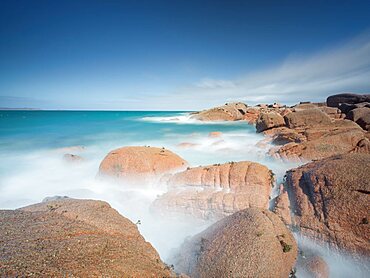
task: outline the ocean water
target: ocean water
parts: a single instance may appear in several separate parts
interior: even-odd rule
[[[179,246],[185,237],[200,231],[210,223],[198,222],[193,219],[174,219],[170,220],[157,218],[149,212],[150,203],[160,194],[165,192],[167,188],[142,188],[119,185],[96,179],[99,165],[108,152],[119,147],[134,145],[164,147],[176,153],[188,161],[191,166],[246,160],[262,162],[278,172],[284,173],[286,167],[267,158],[264,149],[255,146],[264,137],[255,133],[254,127],[242,122],[204,123],[192,120],[187,112],[76,111],[0,111],[0,209],[12,209],[39,202],[45,197],[58,195],[79,198],[87,198],[103,200],[108,202],[123,215],[135,223],[140,220],[139,228],[144,237],[153,244],[164,260],[168,257],[172,249]],[[65,153],[80,155],[85,159],[83,163],[68,163],[62,158]],[[208,134],[214,131],[222,131],[222,138],[210,138]],[[182,143],[191,143],[195,146],[191,148],[183,148],[178,145]]]
[[[0,209],[13,209],[39,202],[46,197],[55,195],[103,200],[108,202],[123,215],[135,223],[140,220],[139,231],[156,248],[163,260],[170,263],[173,249],[178,248],[185,238],[203,230],[211,223],[188,218],[179,218],[167,219],[153,215],[149,208],[152,201],[160,194],[165,192],[166,188],[153,186],[141,187],[111,183],[96,178],[100,162],[110,150],[125,146],[149,146],[164,147],[176,153],[188,161],[191,166],[247,160],[261,163],[269,167],[277,175],[278,183],[282,180],[286,170],[297,166],[297,164],[287,164],[272,160],[266,154],[268,146],[256,146],[265,137],[255,132],[255,127],[244,122],[205,123],[192,120],[187,112],[87,111],[0,111]],[[68,163],[62,158],[65,153],[80,155],[84,159],[83,163]],[[343,269],[343,262],[338,274],[351,273],[351,263]],[[215,131],[222,132],[222,137],[212,138],[207,135]],[[182,143],[190,143],[195,145],[190,148],[184,148],[178,145]],[[338,269],[333,262],[331,270]]]

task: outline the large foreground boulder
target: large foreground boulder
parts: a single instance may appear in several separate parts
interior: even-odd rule
[[[287,278],[294,266],[297,255],[297,246],[294,237],[277,216],[273,213],[266,210],[252,209],[248,209],[238,212],[221,220],[199,234],[184,243],[175,259],[175,269],[179,271],[187,274],[194,278],[209,277],[276,277]]]
[[[243,120],[247,110],[247,105],[243,103],[238,102],[236,103],[228,103],[224,105],[219,107],[215,107],[210,109],[201,111],[199,112],[193,113],[191,117],[198,120],[203,121],[232,121]]]
[[[99,171],[100,176],[108,176],[130,184],[147,184],[156,182],[160,180],[160,178],[166,174],[184,170],[188,165],[186,161],[172,152],[163,148],[139,146],[139,147],[134,146],[130,147],[125,147],[111,151],[100,164]]]
[[[301,232],[304,235],[327,242],[331,246],[340,248],[350,252],[368,256],[370,255],[370,230],[369,221],[370,217],[369,212],[370,194],[370,173],[369,169],[370,161],[370,154],[353,153],[349,154],[334,156],[318,161],[313,162],[287,172],[286,179],[286,189],[288,193],[290,202],[290,206],[294,214],[293,223]]]
[[[192,168],[174,175],[169,179],[168,184],[169,188],[168,192],[157,198],[153,204],[153,208],[158,212],[165,213],[181,213],[190,215],[205,219],[219,219],[240,210],[251,207],[268,209],[269,198],[272,187],[273,179],[272,172],[265,166],[257,163],[246,161],[220,164]]]
[[[355,104],[365,102],[370,102],[370,94],[363,94],[365,95],[349,93],[344,93],[342,94],[338,94],[330,96],[326,99],[327,106],[332,107],[339,107],[341,103],[342,104],[344,103],[347,104]]]
[[[62,199],[54,201],[46,202],[16,210],[0,210],[0,260],[1,264],[0,271],[0,277],[24,277],[28,276],[45,277],[170,277],[174,274],[162,263],[158,254],[155,250],[140,234],[136,226],[113,209],[106,202],[89,200]]]

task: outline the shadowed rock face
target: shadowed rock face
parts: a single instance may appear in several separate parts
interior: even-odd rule
[[[364,107],[360,108],[356,108],[348,112],[347,116],[345,117],[355,122],[365,130],[369,131],[370,129],[370,108],[368,107]]]
[[[313,162],[287,172],[286,187],[289,196],[290,206],[294,213],[293,224],[301,230],[302,234],[310,237],[328,242],[331,246],[346,250],[352,253],[369,256],[370,254],[370,230],[369,221],[370,217],[368,208],[370,201],[370,173],[369,169],[370,161],[370,154],[346,154],[332,157],[318,161]]]
[[[183,272],[195,278],[206,277],[288,277],[295,262],[297,255],[297,248],[295,240],[291,233],[274,213],[266,210],[252,209],[247,209],[238,212],[221,220],[213,225],[203,232],[193,237],[182,245],[176,258],[175,268],[179,271]]]
[[[0,240],[1,244],[0,255],[1,266],[0,271],[0,277],[14,276],[72,277],[171,277],[172,273],[161,261],[155,249],[141,236],[136,226],[130,221],[120,215],[106,203],[101,201],[65,199],[38,204],[13,211],[5,210],[0,210]]]
[[[177,155],[170,151],[162,148],[148,147],[125,147],[111,151],[101,163],[99,169],[99,174],[102,176],[106,176],[114,178],[123,182],[127,182],[131,184],[146,184],[156,182],[164,175],[170,173],[183,170],[188,166],[187,162]]]
[[[154,202],[153,207],[157,212],[167,213],[176,212],[188,214],[205,219],[218,219],[235,212],[249,207],[268,208],[269,198],[271,190],[272,178],[272,174],[266,166],[252,162],[244,161],[242,162],[229,163],[218,165],[212,165],[201,167],[192,168],[174,175],[168,180],[169,191],[160,197]]]
[[[370,102],[370,94],[361,95],[357,94],[345,93],[344,94],[340,94],[334,95],[328,97],[326,103],[327,101],[327,106],[332,107],[339,107],[341,103],[351,104],[355,104],[365,102]]]

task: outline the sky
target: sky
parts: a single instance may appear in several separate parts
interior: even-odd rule
[[[370,1],[231,1],[175,0],[161,1],[67,0],[63,1],[21,0],[0,0],[0,107],[55,109],[150,110],[198,110],[233,101],[243,101],[250,104],[279,102],[289,104],[301,101],[324,101],[328,95],[343,92],[370,93]]]

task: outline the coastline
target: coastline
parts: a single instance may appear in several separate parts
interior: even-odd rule
[[[228,217],[241,210],[256,206],[262,209],[271,209],[290,230],[300,229],[300,222],[309,221],[304,224],[308,232],[307,225],[313,224],[312,229],[317,228],[322,219],[316,217],[317,211],[322,209],[321,204],[327,198],[334,198],[330,194],[321,200],[314,194],[314,200],[309,207],[300,207],[300,217],[294,215],[292,206],[297,199],[306,204],[306,193],[297,194],[297,181],[293,178],[283,183],[283,176],[287,173],[298,173],[301,165],[315,169],[331,163],[330,157],[335,157],[344,164],[352,160],[352,167],[360,168],[361,174],[356,175],[364,182],[365,190],[368,185],[361,175],[365,175],[359,165],[367,163],[369,154],[368,132],[346,117],[351,110],[344,113],[337,107],[307,103],[302,103],[292,107],[288,107],[276,104],[242,108],[240,103],[234,109],[232,104],[219,108],[188,114],[189,119],[200,115],[212,118],[209,113],[215,113],[217,117],[225,116],[228,121],[237,125],[242,124],[239,128],[247,127],[246,123],[260,131],[254,136],[259,139],[251,149],[257,150],[254,155],[266,153],[265,157],[272,161],[281,161],[283,172],[276,172],[277,177],[269,176],[268,172],[262,174],[261,170],[256,170],[257,165],[245,167],[241,162],[246,159],[229,162],[214,160],[214,164],[207,166],[200,166],[201,162],[193,164],[187,169],[177,170],[173,173],[167,173],[168,167],[172,162],[161,167],[166,170],[157,177],[161,184],[157,189],[164,203],[156,202],[156,206],[162,206],[165,212],[172,211],[181,214],[184,207],[190,208],[185,214],[188,219],[200,218],[209,222],[205,227],[218,220]],[[176,152],[191,157],[188,153],[219,152],[220,156],[229,152],[233,154],[241,151],[243,144],[232,150],[232,144],[253,135],[242,136],[228,133],[228,125],[222,126],[223,121],[216,120],[219,125],[205,121],[204,126],[213,126],[207,138],[203,134],[191,135],[191,128],[197,126],[190,122],[189,136],[181,136],[182,139],[188,138],[186,142],[177,141]],[[352,254],[366,255],[367,246],[363,247],[350,244],[361,239],[361,234],[348,236],[352,228],[350,222],[344,222],[349,231],[344,233],[348,245],[339,240],[341,234],[329,234],[333,231],[322,226],[318,234],[305,233],[297,235],[313,239],[315,245],[323,241]],[[72,148],[59,151],[58,155],[69,154],[68,170],[81,169],[90,161],[85,149]],[[115,165],[128,166],[124,173],[131,170],[133,176],[150,170],[130,168],[130,163],[123,161],[118,164],[110,164],[106,167],[113,167],[115,175],[120,171]],[[116,184],[105,181],[97,187],[99,192],[105,192],[104,187],[122,190],[122,180]],[[132,160],[145,158],[145,163],[149,162],[148,151],[153,147],[146,147],[140,155],[130,154]],[[328,254],[311,250],[298,244],[301,250],[321,256],[328,261]],[[129,194],[140,188],[132,187],[120,197],[127,202],[131,199]],[[152,202],[156,199],[154,195],[144,207],[138,209],[143,213],[148,209],[152,211]],[[326,189],[319,182],[315,185],[315,174],[312,174],[312,182],[304,186],[319,186],[321,191]],[[144,187],[135,193],[143,191],[156,190],[156,186],[152,184],[148,187]],[[260,196],[266,198],[269,203],[252,201]],[[365,223],[364,216],[356,215],[349,216]],[[159,125],[175,124],[161,118]],[[295,164],[294,169],[287,172],[289,163]],[[77,156],[88,160],[75,162]],[[160,157],[165,154],[160,149],[156,155]],[[163,160],[154,159],[151,163],[155,164]],[[147,218],[138,219],[146,225]],[[302,265],[302,256],[298,254],[298,260]],[[297,272],[303,271],[304,267],[300,265]],[[193,236],[195,230],[185,232]],[[219,127],[225,128],[224,132],[217,131]],[[255,162],[254,156],[250,156],[251,163]],[[205,229],[202,225],[196,233]],[[331,254],[339,254],[334,248]],[[309,220],[305,220],[301,215],[306,215]],[[97,198],[100,194],[94,194],[92,198]],[[118,174],[119,179],[127,177]],[[339,174],[334,171],[331,175],[335,176]],[[241,180],[248,181],[242,186]],[[224,181],[220,178],[224,176],[228,178]],[[259,180],[265,174],[265,180]],[[313,207],[316,213],[311,215]],[[148,179],[153,183],[153,176]],[[51,200],[58,205],[58,200]],[[180,116],[169,116],[175,119]],[[364,203],[360,203],[359,211]],[[115,208],[119,204],[112,203]],[[258,189],[265,185],[264,190]],[[85,189],[90,188],[87,183]],[[139,165],[145,164],[142,160]],[[155,176],[160,172],[155,171]],[[144,229],[138,224],[139,229]],[[338,270],[331,269],[334,273]],[[346,153],[352,153],[349,157]],[[264,164],[269,162],[262,160]],[[147,230],[144,234],[149,235]]]

